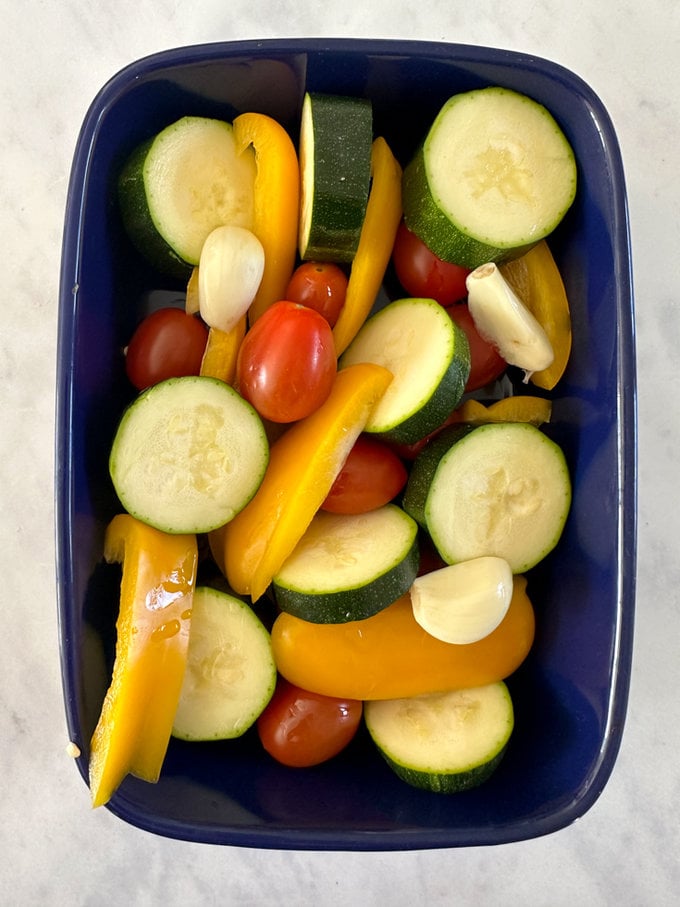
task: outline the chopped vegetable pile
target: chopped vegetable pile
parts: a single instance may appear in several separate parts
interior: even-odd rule
[[[363,725],[377,752],[404,782],[434,792],[454,793],[484,782],[499,766],[514,729],[513,706],[505,681],[527,658],[536,632],[528,572],[558,545],[569,511],[572,487],[563,451],[542,429],[552,416],[550,396],[570,361],[571,327],[567,295],[547,241],[575,198],[576,172],[572,149],[547,110],[528,97],[494,86],[454,96],[444,105],[411,161],[397,161],[385,136],[374,135],[371,103],[365,99],[308,93],[302,109],[298,144],[274,118],[247,110],[230,122],[186,115],[133,151],[119,178],[122,223],[138,251],[162,274],[187,286],[184,308],[159,308],[141,321],[126,345],[126,371],[136,396],[121,417],[110,455],[110,474],[122,508],[107,528],[104,558],[123,566],[114,673],[90,747],[92,805],[105,804],[128,773],[156,782],[171,736],[196,742],[257,734],[268,757],[296,771],[338,756]],[[387,292],[389,274],[402,292]]]

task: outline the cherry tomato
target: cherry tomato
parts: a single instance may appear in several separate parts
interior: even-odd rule
[[[329,395],[337,370],[337,366],[332,331],[326,319],[313,309],[290,301],[279,301],[270,306],[246,334],[239,351],[236,372],[236,384],[241,395],[250,402],[261,416],[275,423],[288,423],[304,418],[319,407]]]
[[[466,333],[470,347],[471,361],[471,369],[465,389],[466,393],[485,386],[499,377],[507,367],[507,363],[500,355],[496,348],[481,337],[476,328],[468,307],[467,303],[462,302],[446,307],[446,310],[453,321],[457,323]]]
[[[409,230],[403,220],[398,229],[392,255],[395,271],[400,282],[406,291],[413,296],[431,298],[445,306],[466,298],[467,292],[465,281],[470,270],[456,264],[445,262],[429,249],[421,239]]]
[[[362,434],[356,441],[321,508],[326,511],[343,514],[359,514],[375,509],[388,503],[404,488],[408,475],[405,465],[393,450],[386,445]]]
[[[300,265],[293,274],[287,289],[286,299],[307,306],[317,311],[327,320],[331,327],[335,325],[345,300],[348,279],[344,272],[337,264],[311,261]]]
[[[280,763],[293,767],[307,767],[320,764],[335,756],[351,742],[361,721],[363,706],[361,701],[350,699],[338,699],[306,691],[279,677],[273,697],[257,721],[258,735],[265,750]]]
[[[188,314],[181,308],[165,307],[152,312],[137,327],[127,347],[125,360],[127,377],[138,390],[142,390],[167,378],[199,374],[202,360],[208,337],[208,328],[196,316]]]

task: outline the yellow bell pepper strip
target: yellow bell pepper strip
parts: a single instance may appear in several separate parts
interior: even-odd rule
[[[198,286],[199,283],[198,278],[199,272],[198,265],[192,269],[191,274],[187,283],[185,302],[185,313],[194,315],[199,314],[200,308]]]
[[[535,386],[551,391],[563,375],[571,353],[572,335],[570,309],[565,287],[561,275],[546,241],[542,240],[520,258],[500,265],[499,270],[515,292],[545,330],[553,348],[554,358],[550,366],[531,375],[530,380]]]
[[[415,620],[409,595],[405,595],[375,615],[366,619],[342,624],[314,624],[284,612],[278,615],[273,625],[271,637],[275,661],[282,676],[302,688],[325,695],[366,700],[402,698],[477,686],[503,679],[511,674],[525,659],[533,642],[535,631],[534,611],[526,592],[526,578],[515,575],[511,603],[501,624],[487,636],[477,642],[461,645],[444,642],[428,634]]]
[[[234,137],[237,150],[243,151],[252,144],[256,161],[256,174],[254,188],[254,221],[252,229],[264,248],[265,254],[264,272],[259,289],[249,310],[249,320],[251,324],[274,302],[285,299],[286,289],[295,266],[297,243],[300,188],[299,162],[295,146],[285,129],[274,119],[264,114],[251,112],[239,115],[233,122]]]
[[[514,395],[486,405],[472,398],[465,401],[455,411],[454,421],[472,424],[482,424],[492,422],[524,422],[533,424],[537,427],[550,421],[552,409],[552,404],[549,399],[530,395]]]
[[[381,366],[365,363],[349,367],[338,373],[328,399],[314,413],[289,428],[271,447],[269,464],[263,480],[253,499],[223,528],[224,555],[216,561],[224,564],[226,576],[234,592],[250,595],[254,602],[265,592],[273,577],[293,550],[326,497],[356,439],[363,429],[374,405],[381,398],[392,379],[392,373]]]
[[[351,265],[345,301],[333,330],[336,352],[339,357],[353,340],[366,319],[378,295],[391,254],[402,213],[401,179],[402,170],[383,137],[378,137],[373,141],[371,157],[371,173],[372,179],[365,217],[356,254]]]
[[[201,364],[200,375],[218,378],[231,385],[235,378],[238,353],[241,343],[246,332],[247,322],[247,316],[244,315],[230,331],[224,331],[211,327],[208,332],[208,340]]]
[[[91,742],[89,773],[92,803],[95,808],[107,802],[128,772],[151,783],[158,780],[170,737],[186,664],[193,593],[197,564],[197,543],[194,535],[168,535],[146,525],[127,514],[119,514],[110,522],[105,535],[104,556],[107,562],[123,563],[115,658],[112,677]]]

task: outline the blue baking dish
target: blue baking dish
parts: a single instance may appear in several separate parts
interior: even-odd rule
[[[502,844],[556,832],[584,814],[597,800],[613,769],[623,730],[629,686],[634,618],[636,542],[636,387],[631,259],[624,173],[617,138],[609,115],[592,89],[566,68],[528,54],[454,44],[384,40],[285,39],[211,44],[164,51],[129,65],[103,86],[88,110],[77,141],[68,191],[61,270],[56,405],[56,564],[62,676],[69,738],[81,748],[77,766],[86,781],[90,739],[111,673],[120,569],[102,564],[103,532],[118,506],[106,468],[110,444],[122,410],[131,397],[120,352],[152,294],[181,295],[183,288],[157,276],[136,256],[123,233],[115,195],[116,177],[126,156],[141,141],[186,113],[230,119],[252,109],[275,116],[296,138],[304,90],[370,97],[376,134],[382,134],[404,164],[444,101],[457,92],[496,83],[529,95],[550,109],[576,151],[579,184],[576,202],[549,242],[565,279],[573,317],[573,350],[568,370],[553,394],[553,417],[548,430],[565,451],[574,482],[573,506],[560,546],[529,577],[537,621],[537,638],[529,658],[509,682],[516,709],[516,728],[504,761],[485,786],[445,797],[411,788],[395,777],[362,733],[337,759],[313,769],[289,770],[266,756],[253,732],[231,742],[192,745],[172,739],[159,783],[152,785],[128,777],[106,807],[124,821],[153,833],[185,840],[261,848],[378,851]]]

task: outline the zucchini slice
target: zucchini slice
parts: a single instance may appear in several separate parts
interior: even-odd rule
[[[188,741],[231,739],[241,736],[253,725],[272,697],[275,688],[277,675],[269,633],[249,605],[232,595],[202,585],[194,590],[187,663],[173,728],[173,736]]]
[[[517,257],[555,229],[571,205],[576,193],[577,173],[573,149],[549,111],[534,100],[511,90],[494,86],[455,95],[446,102],[435,119],[422,145],[405,169],[403,183],[404,218],[409,229],[421,238],[440,258],[473,269],[487,262]]]
[[[462,397],[470,370],[470,352],[466,334],[433,299],[405,298],[391,303],[370,317],[340,359],[340,368],[361,362],[371,362],[385,367],[394,375],[393,381],[372,412],[365,430],[397,443],[410,444],[420,439],[436,429],[454,409]]]
[[[123,167],[118,184],[119,203],[124,226],[131,239],[141,253],[160,271],[188,279],[192,266],[198,265],[204,240],[217,227],[228,223],[252,230],[254,213],[255,156],[252,148],[237,152],[231,124],[217,119],[188,116],[175,122],[135,149]]]
[[[273,581],[275,596],[280,609],[312,623],[340,623],[366,619],[395,601],[408,590],[417,574],[419,558],[417,539],[417,523],[393,503],[363,514],[349,515],[318,512],[304,535]]]
[[[164,380],[140,394],[124,413],[115,435],[109,459],[110,476],[121,504],[132,515],[155,528],[171,533],[192,533],[207,532],[228,522],[247,504],[261,483],[269,458],[269,448],[263,424],[254,409],[228,385],[218,379],[202,376],[189,376]]]
[[[505,682],[500,681],[485,686],[405,699],[371,701],[364,704],[365,724],[373,741],[391,769],[403,780],[415,787],[439,793],[452,794],[475,787],[487,780],[498,766],[505,752],[514,727],[514,708]]]
[[[450,565],[483,556],[495,556],[506,559],[515,575],[527,571],[553,550],[561,536],[571,505],[571,483],[568,467],[562,449],[539,429],[528,423],[491,423],[475,427],[457,440],[439,460],[432,472],[424,508],[425,521],[433,542],[442,558]]]
[[[369,100],[342,96],[306,93],[302,108],[299,151],[301,182],[301,204],[299,228],[299,253],[303,260],[351,262],[356,252],[367,206],[370,180],[372,135],[372,106]]]

